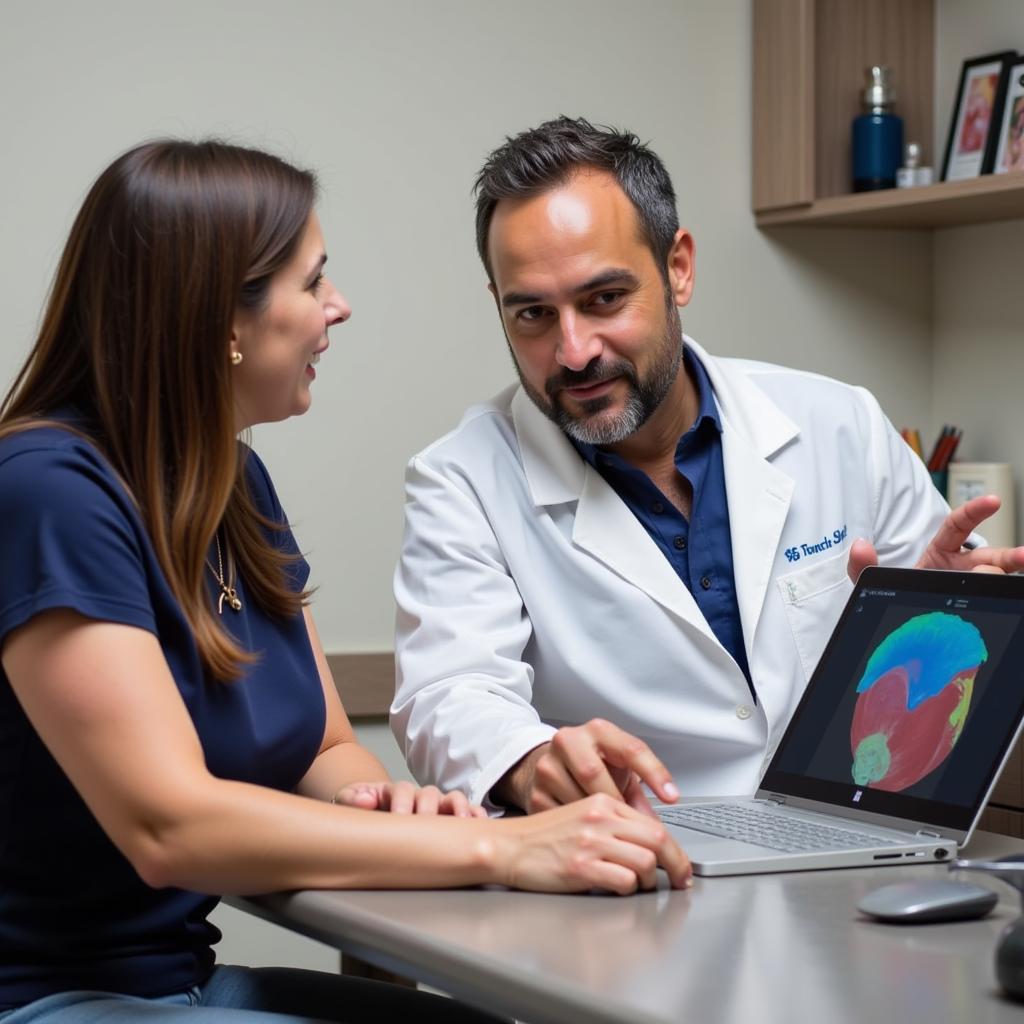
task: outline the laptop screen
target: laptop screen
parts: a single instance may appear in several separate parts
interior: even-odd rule
[[[1024,708],[1024,576],[871,568],[862,574],[761,784],[762,789],[951,829],[968,830],[1016,733]]]

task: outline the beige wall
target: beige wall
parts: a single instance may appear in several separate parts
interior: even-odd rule
[[[867,384],[897,422],[924,422],[930,411],[931,242],[926,234],[807,230],[760,234],[750,216],[750,12],[748,0],[646,0],[627,6],[608,0],[362,0],[137,2],[53,0],[6,6],[0,36],[0,182],[0,264],[6,327],[0,343],[0,382],[7,384],[24,355],[63,236],[89,181],[116,152],[149,135],[216,133],[273,148],[320,171],[325,192],[322,215],[334,276],[356,310],[320,364],[313,411],[301,419],[255,434],[315,569],[318,623],[329,650],[384,649],[391,643],[390,576],[400,536],[402,470],[408,456],[455,422],[465,406],[498,390],[513,376],[473,249],[469,190],[480,159],[505,136],[561,111],[632,127],[664,156],[677,183],[682,217],[698,237],[697,291],[683,324],[712,350],[797,364]]]
[[[973,226],[936,232],[934,247],[934,287],[933,424],[952,421],[965,429],[960,455],[964,460],[1011,462],[1016,479],[1017,540],[1024,538],[1024,400],[1024,318],[1021,313],[1021,297],[1024,284],[1024,219],[997,224]],[[1024,4],[1017,0],[980,0],[971,4],[956,0],[940,0],[938,5],[937,88],[937,124],[939,161],[944,148],[962,60],[1010,48],[1024,53]]]

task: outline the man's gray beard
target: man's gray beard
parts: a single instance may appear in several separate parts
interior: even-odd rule
[[[557,402],[557,391],[545,398],[525,380],[513,356],[513,360],[523,388],[539,410],[575,441],[595,446],[612,445],[624,440],[643,426],[664,400],[678,375],[684,349],[678,309],[671,304],[661,351],[646,380],[640,382],[632,365],[622,361],[610,365],[627,382],[629,390],[623,411],[611,419],[601,417],[601,408],[609,403],[603,398],[581,403],[585,414],[590,405],[594,410],[583,418],[574,417]],[[570,378],[577,384],[586,383],[589,367]],[[556,387],[559,377],[547,381],[547,388]]]
[[[595,446],[612,445],[625,439],[641,427],[664,397],[664,392],[651,406],[640,393],[634,379],[629,379],[629,390],[623,410],[612,419],[603,419],[598,412],[584,419],[577,419],[561,406],[551,403],[549,416],[567,435],[575,441]]]

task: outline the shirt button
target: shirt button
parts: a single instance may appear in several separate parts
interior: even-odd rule
[[[655,514],[661,515],[664,511],[664,504],[659,501],[653,503],[651,507],[651,511]]]
[[[687,541],[685,537],[681,536],[676,536],[673,541],[673,544],[676,549],[681,551],[686,549],[687,545]]]
[[[712,579],[708,576],[703,576],[700,581],[700,584],[703,589],[706,590],[710,589],[712,585]]]
[[[746,720],[750,718],[752,713],[752,710],[750,706],[744,704],[736,705],[735,711],[736,717],[741,720]]]

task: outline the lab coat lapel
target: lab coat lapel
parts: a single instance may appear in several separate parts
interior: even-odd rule
[[[729,509],[736,592],[748,663],[752,663],[752,646],[794,490],[794,480],[764,459],[737,434],[724,430],[722,439],[724,468]]]
[[[594,468],[587,465],[583,490],[580,496],[573,531],[574,542],[671,612],[687,621],[717,643],[713,633],[687,587],[683,584],[664,555],[628,507]]]
[[[753,665],[752,650],[757,627],[795,487],[794,480],[769,460],[797,437],[799,430],[764,393],[744,376],[731,371],[728,364],[719,363],[687,337],[686,342],[701,359],[711,380],[722,419],[722,452],[729,512],[737,599],[748,661]]]
[[[512,412],[524,468],[534,502],[540,506],[572,501],[577,502],[572,534],[574,544],[667,609],[697,628],[714,642],[718,643],[688,589],[679,579],[666,558],[627,506],[596,470],[582,459],[559,428],[540,413],[520,388],[512,400]]]

